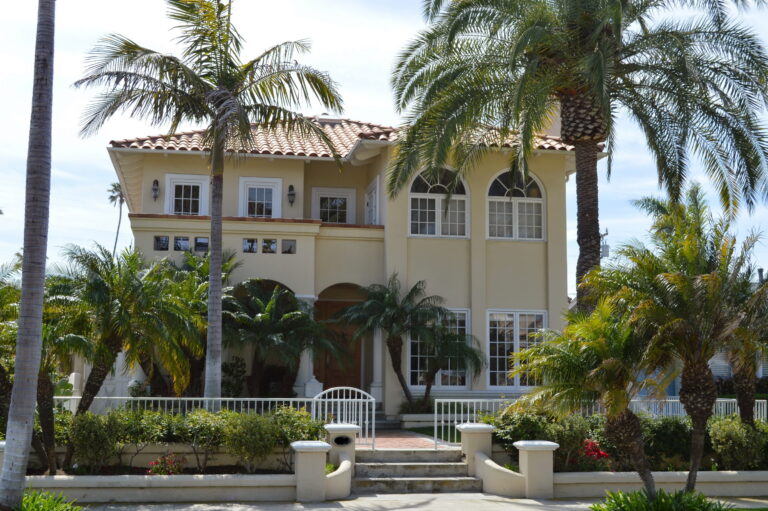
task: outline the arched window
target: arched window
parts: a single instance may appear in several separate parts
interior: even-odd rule
[[[467,195],[465,185],[454,172],[444,169],[437,180],[427,173],[423,173],[416,177],[410,189],[410,235],[420,236],[467,237]],[[451,190],[450,199],[448,195]]]
[[[490,186],[488,194],[488,237],[494,239],[511,239],[544,240],[544,203],[542,189],[538,182],[530,175],[525,178],[518,173],[512,174],[506,170],[494,179]]]

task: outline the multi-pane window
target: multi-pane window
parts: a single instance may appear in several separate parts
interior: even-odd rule
[[[258,253],[258,239],[243,239],[243,253]]]
[[[413,386],[419,386],[426,385],[427,369],[430,354],[425,344],[418,338],[411,338],[409,342],[410,346],[410,366],[409,383]],[[434,387],[463,387],[467,385],[466,372],[463,360],[457,356],[449,359],[448,368],[440,370],[435,377]],[[468,310],[453,310],[451,316],[448,320],[448,326],[457,333],[468,335]]]
[[[272,218],[273,214],[274,190],[272,187],[251,186],[247,188],[247,216],[261,218]]]
[[[426,171],[415,178],[410,190],[410,235],[421,236],[467,237],[467,198],[466,189],[462,181],[454,172],[444,169],[436,177]]]
[[[544,240],[544,202],[541,188],[537,181],[530,176],[525,177],[517,173],[505,172],[494,179],[489,189],[488,198],[488,238],[508,239]]]
[[[337,223],[344,224],[348,223],[348,202],[346,197],[320,196],[319,209],[320,220],[325,223]]]
[[[201,202],[201,186],[194,184],[174,184],[174,208],[173,213],[179,215],[199,215]]]
[[[190,250],[189,237],[175,236],[174,239],[174,251],[186,251]]]
[[[526,374],[510,377],[509,372],[511,368],[513,355],[531,346],[537,340],[533,335],[545,327],[545,317],[543,313],[529,312],[497,311],[488,314],[488,328],[489,382],[490,386],[532,386],[537,384]]]

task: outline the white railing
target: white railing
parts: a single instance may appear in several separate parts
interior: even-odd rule
[[[328,424],[354,424],[360,427],[357,443],[361,445],[368,445],[375,450],[375,416],[376,402],[374,397],[359,389],[351,387],[336,387],[322,392],[313,398],[312,411],[313,418]]]
[[[460,443],[459,434],[456,429],[457,425],[467,422],[477,422],[482,416],[496,413],[512,404],[516,399],[435,399],[434,410],[434,430],[435,448],[442,442],[452,444]],[[637,413],[644,413],[654,416],[686,416],[685,412],[679,398],[669,398],[663,399],[636,399],[631,402],[630,409]],[[718,399],[715,404],[714,411],[715,416],[724,416],[738,414],[738,405],[736,399]],[[755,419],[765,421],[768,417],[768,401],[758,399],[755,403]],[[601,411],[599,406],[595,404],[585,404],[582,408],[582,415],[590,415]]]

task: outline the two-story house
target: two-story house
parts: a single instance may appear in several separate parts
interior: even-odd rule
[[[270,279],[287,287],[300,298],[314,304],[317,316],[326,318],[345,305],[362,299],[356,287],[383,282],[396,271],[406,287],[425,279],[428,293],[442,296],[456,314],[457,328],[475,335],[489,362],[481,374],[471,380],[458,368],[438,375],[434,395],[459,397],[512,395],[524,392],[529,384],[524,377],[508,378],[509,354],[527,346],[530,334],[543,327],[560,327],[567,304],[565,183],[575,168],[573,151],[555,136],[541,135],[530,163],[532,172],[527,182],[509,179],[509,146],[490,153],[448,198],[444,184],[417,176],[395,199],[388,198],[385,187],[388,164],[398,129],[344,119],[316,118],[344,160],[340,171],[324,144],[295,134],[255,132],[255,148],[228,161],[224,177],[223,246],[235,251],[242,264],[233,276],[235,282],[250,278]],[[135,245],[147,258],[172,257],[184,250],[207,251],[209,231],[209,160],[199,131],[172,135],[113,141],[108,150],[126,197]],[[387,416],[395,415],[403,398],[380,333],[355,345],[352,362],[342,368],[330,361],[303,357],[295,389],[299,395],[313,395],[324,388],[346,385],[364,389],[383,402]],[[417,340],[410,340],[403,355],[403,368],[416,395],[423,386],[424,358]]]

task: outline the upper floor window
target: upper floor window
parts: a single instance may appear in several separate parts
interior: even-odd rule
[[[262,178],[240,177],[240,206],[239,210],[240,216],[244,216],[258,218],[281,218],[282,180],[275,178]]]
[[[356,219],[356,190],[353,188],[334,188],[316,187],[312,189],[312,218],[321,220],[324,223],[347,224],[354,224]]]
[[[192,175],[166,174],[166,213],[178,215],[208,215],[208,186],[209,180],[208,176],[202,175]]]
[[[488,194],[488,237],[498,239],[544,240],[544,203],[542,189],[538,182],[531,176],[524,177],[518,173],[512,174],[506,170],[492,181]]]
[[[416,177],[410,189],[410,235],[420,236],[467,237],[467,205],[468,199],[465,185],[455,173],[444,168],[437,178],[425,172]]]

